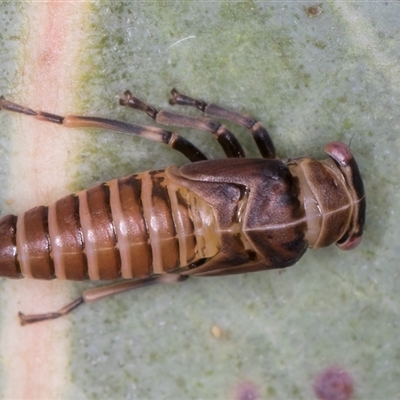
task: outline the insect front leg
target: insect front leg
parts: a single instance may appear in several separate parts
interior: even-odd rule
[[[244,158],[245,154],[244,150],[240,143],[233,133],[228,130],[227,127],[214,120],[203,117],[195,117],[174,113],[164,110],[157,111],[157,109],[134,96],[133,96],[129,90],[124,92],[124,97],[120,99],[120,104],[144,112],[158,123],[162,125],[184,127],[196,129],[212,133],[219,143],[227,157],[236,158]]]
[[[219,118],[230,121],[234,123],[247,128],[250,132],[263,158],[276,158],[276,153],[275,148],[272,140],[266,128],[258,121],[251,116],[227,109],[212,103],[207,103],[201,100],[195,99],[180,93],[176,89],[172,89],[169,103],[172,105],[182,105],[195,107],[211,117]]]
[[[186,281],[189,277],[177,274],[166,274],[137,280],[130,280],[124,281],[114,284],[99,287],[86,290],[83,295],[55,312],[39,314],[26,315],[20,312],[19,315],[21,325],[24,325],[47,320],[56,319],[69,313],[84,303],[91,303],[109,296],[125,292],[131,290],[162,283],[172,283]]]

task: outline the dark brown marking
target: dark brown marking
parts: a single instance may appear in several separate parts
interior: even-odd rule
[[[75,195],[70,195],[59,200],[55,203],[56,217],[56,223],[58,231],[57,238],[51,238],[61,244],[62,250],[62,261],[66,279],[75,280],[84,280],[88,278],[88,269],[86,256],[84,252],[84,241],[80,222],[79,209],[79,198]]]
[[[101,280],[109,280],[118,278],[120,275],[120,255],[116,248],[117,241],[113,224],[109,201],[109,187],[103,184],[90,189],[86,193],[88,206],[90,215],[80,217],[91,218],[91,222],[93,229],[94,238],[92,240],[96,243],[95,247],[95,251],[98,255],[98,265],[99,275]]]
[[[22,276],[19,263],[17,259],[16,234],[16,225],[17,217],[13,215],[8,215],[0,219],[0,266],[1,276],[12,278],[22,278]]]
[[[132,245],[130,249],[131,257],[134,261],[132,268],[133,279],[142,278],[152,275],[152,255],[148,232],[143,212],[143,207],[141,199],[142,185],[141,179],[136,175],[132,175],[118,180],[118,187],[125,226],[126,234]]]
[[[40,206],[27,211],[23,216],[23,222],[25,229],[25,242],[23,245],[28,256],[29,260],[30,270],[33,278],[40,279],[51,279],[55,278],[53,261],[50,256],[50,249],[51,251],[48,229],[48,222],[47,218],[48,212],[48,207]]]
[[[176,191],[176,195],[178,207],[178,210],[177,210],[182,228],[184,233],[186,250],[187,258],[187,262],[191,263],[194,258],[195,258],[196,252],[195,252],[197,239],[194,233],[194,225],[192,220],[189,215],[190,206],[179,191]]]
[[[171,206],[167,189],[163,184],[164,176],[160,174],[161,175],[152,175],[151,178],[153,184],[152,191],[152,208],[158,212],[154,216],[154,217],[158,226],[158,230],[157,235],[159,239],[159,243],[152,243],[152,245],[159,245],[161,251],[163,268],[166,272],[179,266],[179,242],[176,235],[175,225],[172,216]]]

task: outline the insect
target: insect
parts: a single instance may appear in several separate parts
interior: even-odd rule
[[[190,276],[218,276],[287,267],[297,262],[307,249],[324,247],[336,242],[340,250],[352,249],[360,243],[365,219],[366,201],[359,169],[348,147],[341,142],[330,142],[324,149],[330,158],[320,161],[305,157],[277,160],[273,143],[265,127],[252,117],[186,96],[172,89],[170,103],[194,107],[212,118],[227,120],[247,128],[254,139],[263,158],[245,158],[245,152],[236,137],[222,124],[205,116],[193,117],[156,109],[126,91],[119,104],[144,112],[159,124],[191,128],[212,132],[228,158],[210,160],[190,142],[176,133],[152,126],[137,125],[111,119],[83,116],[60,116],[30,109],[0,98],[1,109],[21,113],[39,120],[60,124],[66,127],[89,127],[102,128],[141,136],[153,141],[165,143],[185,155],[192,163],[180,167],[171,166],[163,170],[148,171],[113,180],[65,197],[48,206],[38,206],[18,216],[8,215],[0,219],[0,276],[14,278],[93,280],[120,280],[113,284],[85,291],[81,297],[54,313],[31,315],[19,314],[22,324],[57,318],[70,312],[84,302],[91,302],[110,295],[152,284],[183,281]]]

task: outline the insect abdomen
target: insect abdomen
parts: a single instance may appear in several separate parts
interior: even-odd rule
[[[0,276],[19,278],[28,277],[40,279],[111,280],[120,277],[128,279],[143,278],[176,270],[216,252],[215,248],[211,250],[202,245],[205,236],[214,230],[211,212],[203,202],[186,189],[168,180],[164,171],[150,171],[110,181],[79,193],[67,196],[46,207],[42,206],[34,208],[18,216],[9,215],[0,219]],[[207,216],[191,213],[194,207]],[[212,221],[204,228],[202,220]]]

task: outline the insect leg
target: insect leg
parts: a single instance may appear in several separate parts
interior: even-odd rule
[[[258,121],[248,115],[229,110],[212,103],[208,104],[204,101],[195,99],[180,93],[176,89],[172,89],[169,103],[173,105],[177,104],[180,105],[191,106],[203,111],[206,115],[231,121],[239,125],[246,127],[250,132],[261,154],[265,158],[275,158],[276,154],[275,147],[269,134],[265,127]]]
[[[18,313],[21,325],[31,324],[33,323],[51,319],[55,319],[67,314],[72,311],[80,305],[84,303],[83,297],[79,297],[72,302],[63,307],[55,312],[51,312],[47,313],[39,314],[26,315],[21,312]]]
[[[55,123],[68,127],[76,128],[87,127],[106,129],[119,132],[141,136],[147,139],[163,143],[180,152],[193,162],[208,159],[203,153],[189,141],[174,132],[164,130],[160,128],[135,124],[131,124],[116,120],[96,117],[76,116],[71,115],[65,117],[41,111],[35,111],[29,108],[24,107],[6,100],[2,95],[0,98],[0,109],[21,113],[35,118],[39,120]]]
[[[188,116],[174,113],[164,110],[159,111],[131,94],[132,93],[128,90],[124,92],[124,98],[120,98],[120,104],[144,112],[158,123],[164,125],[182,127],[186,127],[206,131],[212,133],[223,149],[227,157],[232,157],[241,158],[245,157],[245,153],[240,143],[232,132],[218,122],[209,118]]]
[[[86,290],[82,296],[55,312],[39,314],[26,315],[20,312],[19,315],[21,325],[24,325],[51,319],[55,319],[67,314],[75,309],[80,305],[84,303],[90,303],[106,297],[127,291],[144,287],[160,283],[172,283],[185,281],[189,277],[176,274],[170,274],[168,275],[162,275],[136,280],[128,280],[113,284]]]

